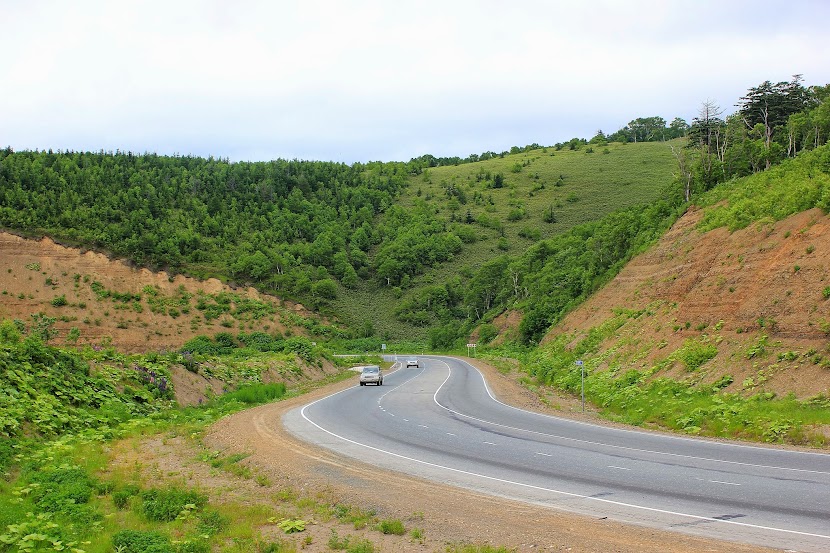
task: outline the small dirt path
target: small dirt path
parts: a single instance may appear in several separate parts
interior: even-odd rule
[[[406,536],[394,539],[388,536],[373,539],[382,551],[445,551],[447,544],[469,543],[505,546],[519,551],[630,552],[654,551],[671,552],[721,551],[726,552],[768,551],[762,548],[716,541],[577,515],[481,494],[377,468],[311,445],[297,439],[283,428],[280,418],[289,410],[353,385],[351,380],[322,388],[302,396],[244,411],[218,421],[205,435],[205,444],[227,455],[238,453],[251,454],[245,461],[258,473],[266,476],[277,487],[288,486],[307,494],[321,494],[333,501],[375,509],[381,519],[399,518],[409,527],[416,526],[424,531],[424,543],[416,542]],[[511,378],[480,362],[469,360],[484,372],[493,391],[502,401],[528,409],[551,412],[549,408]],[[560,414],[576,407],[572,404],[559,404]]]

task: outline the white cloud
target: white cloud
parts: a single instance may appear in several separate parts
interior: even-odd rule
[[[808,84],[830,83],[826,49],[820,41],[830,10],[823,2],[727,2],[597,1],[589,3],[536,1],[512,5],[493,1],[315,2],[30,2],[5,5],[0,48],[13,53],[0,77],[0,141],[16,148],[119,149],[222,156],[234,159],[304,158],[341,160],[404,159],[425,153],[459,156],[534,142],[549,143],[592,134],[599,128],[611,132],[638,116],[693,117],[701,100],[712,98],[728,111],[747,89],[765,80],[787,80],[791,73],[804,73]]]

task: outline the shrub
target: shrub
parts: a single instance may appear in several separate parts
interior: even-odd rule
[[[716,356],[718,352],[717,347],[712,344],[706,344],[698,342],[694,340],[688,340],[681,349],[677,351],[677,356],[686,367],[687,371],[692,371],[696,370],[705,363]]]
[[[525,218],[526,214],[525,210],[521,208],[514,208],[510,210],[507,216],[507,219],[512,222],[518,221]]]
[[[68,305],[68,302],[65,295],[61,295],[53,298],[50,302],[53,307],[62,307]]]
[[[534,227],[526,227],[519,230],[518,235],[529,240],[538,241],[541,237],[541,233],[539,229]]]
[[[93,492],[94,486],[88,474],[81,467],[60,467],[60,468],[40,470],[31,476],[31,482],[39,485],[31,492],[31,498],[41,509],[51,512],[64,511],[67,506],[87,503]]]
[[[162,522],[168,522],[176,519],[181,513],[189,508],[202,508],[206,503],[206,497],[195,491],[183,490],[176,488],[169,488],[164,490],[156,489],[145,491],[141,495],[143,501],[142,510],[148,520]]]
[[[398,519],[394,519],[390,520],[383,520],[378,523],[378,530],[384,534],[404,535],[406,532],[405,528],[402,522]]]
[[[139,490],[134,486],[128,486],[123,489],[116,491],[112,494],[113,502],[117,509],[124,510],[128,508],[129,504],[129,499],[137,495]]]
[[[480,342],[486,344],[493,340],[498,334],[498,329],[493,324],[485,323],[479,326],[479,338]]]
[[[208,510],[199,515],[199,522],[197,529],[200,535],[209,535],[207,536],[218,534],[227,528],[229,524],[228,520],[218,512],[212,510]]]
[[[150,531],[122,530],[113,535],[113,548],[121,553],[175,553],[168,537],[158,532]]]
[[[20,342],[22,335],[20,331],[14,323],[14,322],[7,319],[0,322],[0,343],[9,344],[15,344]]]

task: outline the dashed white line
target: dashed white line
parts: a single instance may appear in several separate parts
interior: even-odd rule
[[[420,424],[417,426],[424,428],[429,428],[428,426],[421,424]]]
[[[490,442],[486,441],[482,442],[485,444],[492,445],[497,445],[497,444]]]
[[[537,455],[545,456],[550,457],[554,456],[553,455],[545,453],[540,452],[536,452]]]
[[[708,482],[722,484],[726,485],[739,486],[742,484],[738,483],[730,482],[720,481],[711,480]]]
[[[447,432],[446,434],[450,436],[456,436],[456,434],[451,433]]]
[[[625,470],[629,471],[633,469],[629,468],[623,467],[609,465],[608,468],[620,470]]]

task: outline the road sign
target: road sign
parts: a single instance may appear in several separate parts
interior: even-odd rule
[[[381,344],[381,348],[382,350],[386,350],[387,348],[386,344]]]
[[[476,347],[476,343],[468,343],[467,346],[469,348],[474,348]]]

